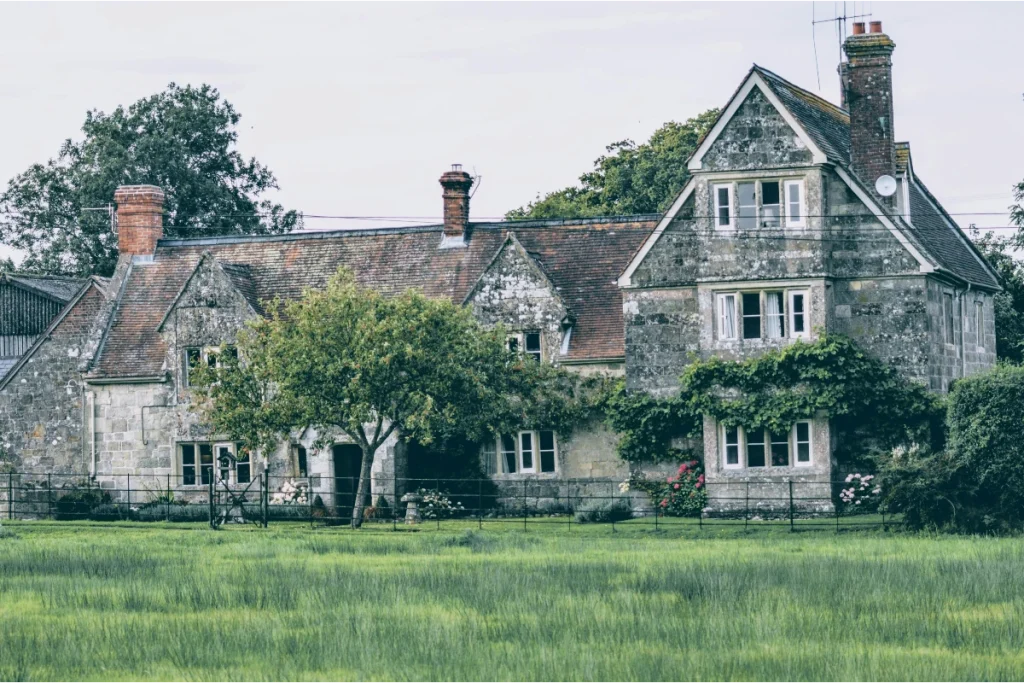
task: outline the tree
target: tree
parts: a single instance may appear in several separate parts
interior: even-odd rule
[[[107,114],[97,110],[87,112],[81,141],[66,140],[55,159],[33,165],[12,179],[0,197],[0,241],[28,253],[21,267],[27,271],[79,275],[112,273],[117,257],[117,241],[106,212],[92,210],[108,206],[118,185],[156,184],[166,191],[165,235],[181,237],[216,234],[256,234],[288,231],[298,224],[297,214],[261,197],[278,186],[273,174],[254,159],[245,160],[235,149],[240,114],[210,85],[180,87],[172,83],[164,91]]]
[[[997,274],[999,283],[1004,289],[994,296],[996,348],[998,358],[1018,364],[1024,362],[1024,265],[1014,257],[1014,253],[1019,247],[1019,238],[998,237],[991,233],[981,235],[977,229],[972,229],[972,239]]]
[[[376,452],[397,429],[403,438],[424,444],[461,438],[476,440],[516,429],[540,426],[563,431],[585,411],[588,393],[578,387],[590,385],[560,369],[508,351],[503,329],[482,329],[469,310],[446,299],[431,299],[411,290],[391,298],[357,285],[350,273],[341,269],[322,291],[308,290],[298,301],[270,303],[270,316],[252,321],[237,342],[240,360],[199,375],[199,405],[215,429],[265,451],[274,446],[287,429],[312,425],[325,441],[339,429],[363,450],[352,526],[361,525],[364,504],[370,492],[370,473]]]
[[[606,149],[607,153],[594,161],[594,169],[580,177],[580,185],[552,192],[506,214],[507,219],[568,218],[656,213],[666,210],[690,177],[686,163],[717,118],[719,110],[713,108],[683,123],[670,121],[654,132],[647,142],[639,145],[628,139],[611,144]]]

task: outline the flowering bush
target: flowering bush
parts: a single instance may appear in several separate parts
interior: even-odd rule
[[[632,473],[630,479],[620,485],[620,490],[624,492],[633,489],[644,491],[650,498],[653,505],[657,507],[658,514],[668,516],[691,517],[699,516],[706,505],[707,499],[704,472],[698,460],[691,460],[681,464],[676,473],[665,478],[649,479],[638,473]]]
[[[275,493],[270,496],[269,504],[274,505],[306,505],[308,501],[308,484],[303,482],[297,483],[291,480],[287,480],[282,485]]]
[[[420,509],[421,515],[424,519],[444,519],[459,516],[464,513],[465,509],[461,503],[451,501],[447,492],[420,488],[417,492],[423,498]]]
[[[870,503],[877,505],[881,492],[881,487],[874,482],[875,475],[862,475],[858,473],[848,475],[844,482],[850,486],[841,489],[839,495],[840,501],[849,506],[855,506],[868,507]]]

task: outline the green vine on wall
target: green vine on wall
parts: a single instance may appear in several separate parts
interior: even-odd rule
[[[862,351],[848,337],[824,336],[813,343],[799,342],[748,360],[732,361],[715,358],[697,361],[688,366],[681,377],[679,394],[661,399],[638,392],[632,393],[622,390],[608,401],[608,423],[621,434],[619,455],[629,461],[669,459],[672,437],[698,435],[703,414],[726,424],[784,432],[798,420],[821,416],[831,419],[836,439],[836,455],[840,462],[854,463],[876,448],[890,448],[898,444],[927,441],[943,417],[941,400],[921,385],[906,379],[893,367]]]

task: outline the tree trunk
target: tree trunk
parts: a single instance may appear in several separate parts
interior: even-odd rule
[[[353,529],[359,528],[362,525],[365,502],[370,493],[371,477],[371,469],[375,453],[375,449],[371,450],[369,446],[362,446],[362,459],[359,478],[353,510],[351,524]]]

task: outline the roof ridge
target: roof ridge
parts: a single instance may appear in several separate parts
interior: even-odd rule
[[[14,271],[0,271],[5,275],[9,277],[14,277],[32,279],[43,279],[60,280],[72,282],[85,282],[89,277],[81,277],[61,275],[56,275],[36,273],[25,273]]]
[[[768,69],[760,66],[755,63],[754,67],[757,71],[781,82],[788,87],[798,91],[802,94],[813,100],[813,103],[829,109],[834,113],[849,119],[849,112],[841,107],[819,95],[808,90],[796,84]]]

